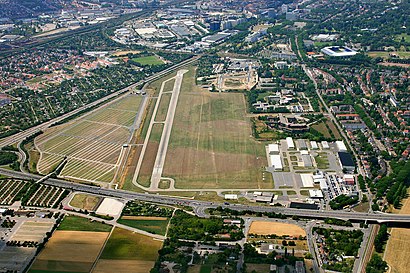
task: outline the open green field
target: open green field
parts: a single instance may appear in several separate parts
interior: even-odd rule
[[[111,230],[112,226],[98,222],[92,221],[86,218],[77,216],[70,215],[65,217],[58,227],[57,230],[75,231],[83,231],[104,232],[108,232]]]
[[[118,228],[115,228],[107,242],[105,247],[101,255],[100,259],[127,260],[132,259],[146,261],[155,261],[158,256],[158,251],[162,246],[162,242],[147,236],[135,233],[134,232]]]
[[[132,227],[149,232],[150,233],[156,234],[165,235],[167,226],[169,221],[168,219],[166,220],[135,220],[121,219],[117,221],[119,222],[118,223]]]
[[[327,157],[326,153],[320,153],[319,155],[315,157],[316,165],[317,163],[317,168],[321,169],[325,169],[329,168],[329,161]]]
[[[123,144],[127,142],[131,132],[131,127],[135,119],[142,101],[142,96],[134,95],[129,95],[112,103],[106,105],[96,110],[68,123],[53,127],[35,139],[36,146],[41,154],[37,166],[39,173],[47,173],[60,163],[65,156],[69,160],[59,175],[69,180],[78,181],[97,182],[108,183],[112,181],[117,165],[118,158],[120,154]]]
[[[141,64],[142,65],[157,65],[164,64],[164,63],[159,57],[155,55],[150,55],[152,56],[148,56],[133,58],[132,60]]]
[[[195,85],[195,69],[191,67],[184,77],[174,120],[164,170],[164,176],[176,179],[176,188],[271,188],[273,184],[272,180],[262,180],[262,171],[267,164],[264,145],[252,138],[250,119],[246,117],[246,102],[243,94],[237,93],[212,93]]]

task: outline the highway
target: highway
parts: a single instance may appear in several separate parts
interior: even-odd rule
[[[184,61],[162,71],[157,73],[129,86],[93,102],[80,107],[72,111],[55,118],[36,126],[32,127],[20,132],[4,138],[0,139],[0,148],[9,145],[19,142],[32,135],[37,132],[42,131],[54,124],[63,120],[79,113],[85,110],[93,107],[108,100],[123,94],[124,96],[126,92],[138,86],[143,84],[157,79],[162,77],[167,74],[172,72],[177,69],[193,62],[200,58],[200,54]]]
[[[301,217],[307,217],[320,219],[327,218],[334,218],[346,220],[368,221],[382,223],[388,222],[393,223],[410,223],[410,215],[398,214],[376,213],[365,213],[341,211],[328,211],[318,210],[296,209],[280,207],[274,207],[251,205],[247,205],[235,204],[231,205],[222,203],[202,201],[160,195],[158,194],[138,193],[121,190],[116,190],[103,188],[70,182],[59,179],[49,179],[41,183],[56,186],[78,191],[97,194],[130,200],[135,199],[142,201],[160,203],[170,205],[184,205],[193,207],[196,212],[200,208],[215,208],[219,206],[239,211],[250,210],[254,212],[270,212],[281,213],[287,215],[293,215]],[[21,179],[27,179],[40,180],[42,176],[31,174],[27,174],[4,169],[0,169],[0,174]]]

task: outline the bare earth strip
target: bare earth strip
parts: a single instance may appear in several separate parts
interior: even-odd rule
[[[306,233],[304,229],[296,225],[284,223],[271,222],[267,221],[254,221],[251,225],[249,232],[249,233],[262,235],[266,235],[275,234],[279,236],[287,235],[297,237],[301,235],[306,237]]]
[[[169,218],[163,217],[147,216],[122,216],[121,219],[128,220],[166,220]]]

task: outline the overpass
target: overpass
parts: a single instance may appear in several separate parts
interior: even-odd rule
[[[253,205],[247,205],[235,204],[229,205],[222,203],[202,201],[181,198],[156,194],[129,192],[131,191],[109,189],[65,181],[65,180],[51,178],[41,182],[44,184],[56,186],[72,190],[129,200],[134,199],[147,202],[152,202],[170,205],[184,205],[193,207],[195,211],[203,211],[208,208],[216,208],[219,206],[239,211],[268,212],[280,213],[286,215],[321,219],[326,218],[334,218],[346,220],[361,221],[368,221],[380,223],[410,223],[410,215],[378,213],[366,213],[339,211],[312,210],[302,209],[296,209],[280,207],[273,207]],[[34,180],[40,180],[44,176],[22,173],[10,170],[0,169],[0,174],[21,179]]]

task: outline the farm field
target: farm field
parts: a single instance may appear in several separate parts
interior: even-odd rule
[[[150,233],[156,234],[165,235],[167,226],[169,221],[168,218],[164,217],[143,217],[123,216],[118,221],[118,223],[132,227],[149,232]]]
[[[57,230],[53,235],[34,262],[29,272],[54,272],[62,271],[69,272],[90,272],[92,267],[100,252],[109,234],[108,232],[70,231]]]
[[[250,122],[246,115],[246,104],[243,94],[233,93],[211,93],[195,85],[194,68],[190,68],[189,72],[185,74],[177,107],[166,158],[163,176],[175,178],[175,188],[188,188],[192,189],[209,188],[272,188],[272,181],[262,179],[262,170],[267,165],[264,146],[251,138],[252,133]]]
[[[264,221],[253,221],[249,230],[249,234],[267,235],[274,234],[278,235],[279,236],[287,235],[295,237],[302,235],[302,236],[306,236],[306,234],[305,230],[300,227],[296,225],[291,224],[274,222]]]
[[[408,257],[408,253],[410,253],[410,229],[400,228],[392,228],[390,234],[385,251],[384,260],[387,262],[391,269],[391,273],[403,273],[408,272],[408,268],[410,267],[410,260]],[[400,214],[410,214],[410,196],[403,201],[403,205],[400,210],[396,210],[393,212],[397,212]]]
[[[70,201],[69,205],[74,207],[80,209],[91,211],[94,211],[101,200],[101,198],[97,196],[86,194],[78,193],[73,196],[73,197]]]
[[[134,129],[132,126],[137,115],[142,101],[142,96],[133,95],[129,95],[121,99],[71,122],[50,129],[35,139],[35,145],[40,153],[40,157],[37,167],[38,172],[45,174],[51,172],[66,156],[67,162],[60,174],[61,177],[78,181],[83,181],[101,183],[108,183],[112,181],[118,166],[118,159],[121,153],[123,144],[128,142],[131,135]]]
[[[114,272],[116,269],[121,268],[124,273],[130,272],[137,273],[142,273],[149,272],[153,266],[158,256],[158,251],[162,246],[162,242],[154,239],[150,237],[134,233],[130,231],[118,228],[115,228],[107,242],[105,247],[99,259],[93,272],[104,273]]]
[[[141,64],[142,65],[157,65],[164,64],[164,63],[159,57],[155,55],[150,55],[152,56],[148,56],[133,58],[132,60]]]

